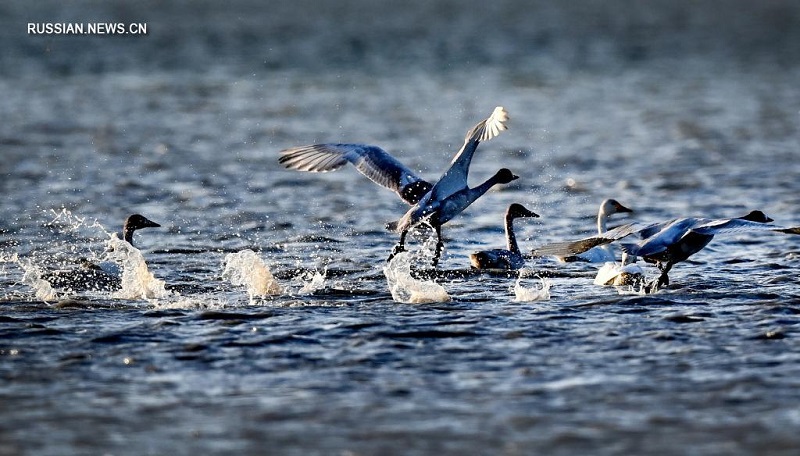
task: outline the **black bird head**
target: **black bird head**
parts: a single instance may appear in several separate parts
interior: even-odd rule
[[[494,176],[497,182],[503,184],[507,184],[514,180],[518,179],[520,177],[513,174],[513,172],[506,168],[502,168]]]
[[[132,245],[133,233],[138,229],[150,227],[160,227],[161,225],[148,219],[140,214],[133,214],[126,219],[123,228],[123,239]]]
[[[539,217],[539,215],[529,210],[522,205],[517,203],[513,203],[508,207],[506,215],[514,218],[521,217]]]
[[[738,218],[740,219],[754,222],[763,223],[768,223],[773,222],[773,219],[769,217],[760,210],[754,210],[744,216]]]

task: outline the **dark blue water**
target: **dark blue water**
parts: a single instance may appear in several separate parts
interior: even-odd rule
[[[503,247],[502,215],[508,204],[519,201],[542,216],[515,223],[522,250],[592,234],[598,203],[612,196],[636,211],[611,223],[657,221],[680,216],[734,217],[759,208],[784,226],[800,226],[800,26],[800,7],[791,2],[543,2],[350,2],[205,3],[19,2],[0,6],[0,176],[0,454],[797,454],[800,423],[800,238],[772,232],[717,236],[707,249],[673,268],[670,286],[653,294],[593,285],[595,266],[531,259],[522,275],[470,273],[468,255],[476,249]],[[479,146],[469,181],[478,183],[505,165],[521,179],[492,191],[444,227],[445,250],[435,288],[416,292],[428,303],[401,303],[390,293],[385,260],[397,238],[382,227],[405,212],[402,202],[349,167],[330,174],[304,174],[281,168],[276,159],[281,148],[318,142],[364,142],[381,146],[428,179],[436,179],[459,147],[466,131],[500,104],[510,112],[509,131]],[[51,290],[41,280],[49,271],[78,269],[80,259],[107,260],[110,235],[135,211],[163,225],[136,232],[137,251],[116,253],[130,275],[123,291]],[[27,21],[98,21],[147,22],[148,36],[28,36]],[[400,274],[405,290],[434,285]]]

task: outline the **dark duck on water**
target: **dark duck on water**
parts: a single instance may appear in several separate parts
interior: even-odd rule
[[[114,291],[121,288],[121,272],[115,263],[106,263],[96,264],[81,258],[80,263],[82,267],[70,270],[63,270],[48,272],[42,276],[53,288],[74,291]],[[160,227],[161,225],[148,219],[140,214],[131,214],[124,222],[121,234],[123,240],[133,246],[133,235],[138,229],[153,227]]]
[[[471,266],[476,269],[495,269],[516,270],[522,268],[525,263],[525,259],[518,246],[513,227],[513,222],[515,218],[530,217],[539,217],[539,215],[529,210],[520,204],[514,203],[509,206],[505,213],[505,230],[507,245],[507,249],[494,249],[475,252],[470,255]]]

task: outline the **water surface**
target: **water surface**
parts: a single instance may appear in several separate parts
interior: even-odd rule
[[[214,4],[37,3],[2,6],[0,137],[3,198],[0,228],[0,454],[532,454],[797,454],[799,439],[800,238],[769,233],[720,236],[690,261],[673,268],[671,287],[651,295],[592,285],[595,267],[540,259],[530,261],[523,276],[469,273],[469,252],[503,246],[502,215],[508,204],[519,201],[543,217],[515,223],[523,250],[592,233],[598,204],[612,196],[636,212],[615,222],[662,220],[679,216],[734,217],[759,208],[784,226],[799,226],[800,10],[793,2],[723,2],[725,7],[687,2],[549,4],[544,2],[413,2],[412,7],[355,0],[328,5],[280,1],[268,8],[245,1],[223,8]],[[499,104],[510,112],[509,131],[480,146],[470,174],[473,185],[506,166],[522,178],[491,192],[443,228],[446,246],[437,283],[450,300],[420,304],[398,302],[390,292],[383,267],[397,236],[382,227],[404,213],[403,203],[350,169],[311,175],[282,169],[276,160],[282,148],[317,142],[363,142],[379,145],[432,181],[444,170],[467,130]],[[76,268],[78,259],[102,260],[109,237],[133,211],[162,224],[135,234],[151,280],[147,293],[59,291],[47,297],[31,278],[48,270]],[[99,20],[148,21],[147,37],[31,37],[22,31],[29,20]],[[238,279],[231,265],[270,272],[281,291],[261,297]],[[534,301],[517,301],[519,290],[535,293],[546,284],[550,290]]]

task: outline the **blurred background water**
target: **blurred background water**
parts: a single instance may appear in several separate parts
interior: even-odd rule
[[[800,4],[790,1],[421,1],[267,2],[6,2],[0,5],[0,172],[3,192],[0,238],[0,454],[532,454],[796,454],[800,446],[798,239],[769,233],[717,237],[708,248],[673,270],[671,287],[649,296],[592,285],[593,266],[530,260],[524,275],[454,274],[436,281],[450,301],[421,304],[397,303],[388,289],[384,261],[397,238],[382,227],[406,211],[401,201],[348,168],[319,176],[283,169],[277,162],[278,150],[318,142],[362,142],[379,145],[432,181],[447,166],[467,130],[501,104],[510,112],[509,131],[479,147],[470,178],[476,184],[504,165],[521,177],[511,185],[492,191],[445,227],[444,271],[467,271],[471,251],[503,246],[502,215],[508,204],[519,201],[543,217],[516,222],[522,250],[592,233],[598,204],[612,196],[636,212],[617,221],[656,221],[682,216],[733,217],[759,208],[783,225],[800,226]],[[57,291],[45,297],[42,273],[76,267],[78,259],[102,260],[110,233],[135,211],[163,225],[135,235],[149,274],[136,276],[134,293]],[[115,22],[148,24],[146,36],[36,36],[26,34],[28,22]],[[247,278],[267,270],[282,291],[264,298],[248,287]],[[519,302],[520,291],[532,291],[539,301]]]

